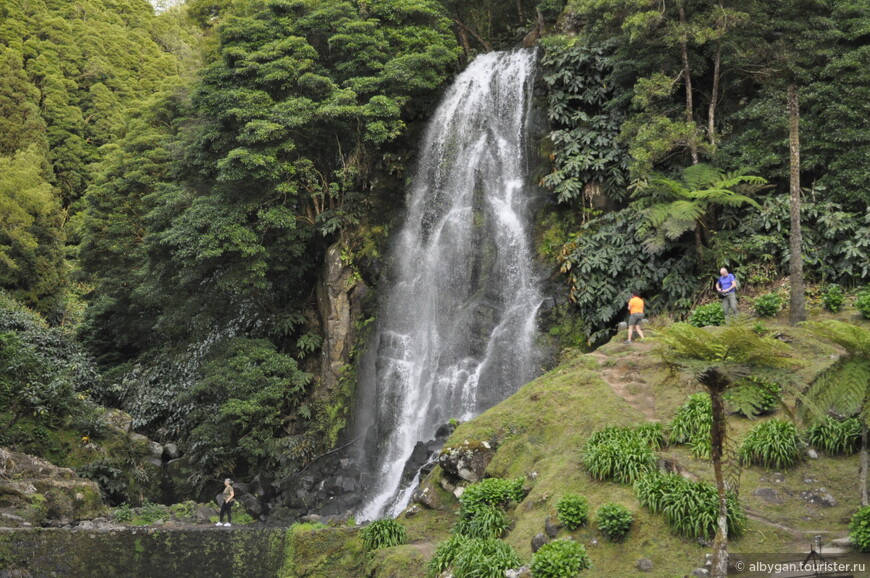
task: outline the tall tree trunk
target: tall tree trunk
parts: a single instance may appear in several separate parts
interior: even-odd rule
[[[713,81],[710,104],[708,110],[708,137],[711,148],[716,146],[715,125],[715,112],[718,101],[718,96],[720,77],[721,53],[721,40],[717,44],[714,60]]]
[[[861,503],[863,507],[868,505],[867,479],[868,473],[868,428],[865,420],[861,418],[862,433],[861,444],[861,463],[860,474],[861,496]]]
[[[799,96],[797,84],[793,81],[788,88],[789,134],[790,164],[790,213],[791,219],[790,242],[790,299],[789,320],[793,324],[806,320],[805,305],[805,289],[802,253],[801,209],[800,172],[799,110]]]
[[[694,126],[694,117],[692,87],[692,82],[688,54],[688,39],[684,36],[680,41],[680,46],[686,95],[686,121],[690,126]],[[693,164],[698,164],[699,160],[697,144],[694,133],[690,138],[688,144]],[[687,34],[687,28],[686,17],[684,8],[680,5],[679,10],[679,14],[681,29],[681,34]]]
[[[715,368],[707,368],[699,377],[699,381],[706,386],[711,398],[712,410],[711,441],[711,458],[719,502],[716,533],[713,545],[713,555],[711,573],[712,578],[725,578],[727,574],[728,558],[727,548],[728,538],[727,515],[727,499],[726,486],[722,469],[722,462],[726,431],[725,424],[726,415],[723,400],[723,394],[728,384],[728,378]]]

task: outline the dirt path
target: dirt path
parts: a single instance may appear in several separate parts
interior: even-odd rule
[[[595,350],[591,355],[599,360],[599,375],[611,388],[618,395],[640,412],[650,421],[659,421],[656,413],[655,398],[648,383],[639,371],[631,367],[631,363],[626,363],[627,358],[614,358]],[[635,341],[632,345],[626,344],[621,347],[631,348],[641,354],[647,354],[653,347],[647,343]]]

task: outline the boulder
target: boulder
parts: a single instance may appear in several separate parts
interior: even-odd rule
[[[542,533],[538,533],[532,538],[531,545],[532,552],[535,553],[544,545],[548,542],[547,536]]]
[[[645,558],[640,558],[637,562],[635,567],[640,571],[645,572],[651,572],[653,568],[653,563],[651,559]]]
[[[437,462],[447,474],[471,483],[477,482],[483,479],[486,468],[495,454],[495,450],[487,441],[475,442],[470,442],[466,440],[459,446],[442,449]]]

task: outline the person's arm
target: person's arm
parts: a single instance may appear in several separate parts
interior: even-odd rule
[[[720,282],[718,279],[715,285],[717,292],[721,292],[722,291],[721,287]]]

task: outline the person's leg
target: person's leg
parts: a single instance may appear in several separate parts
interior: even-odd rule
[[[227,525],[231,524],[232,522],[232,502],[228,502],[224,504],[227,506]]]
[[[639,337],[639,339],[644,339],[645,337],[642,330],[642,325],[643,317],[639,318],[635,327],[637,333]]]
[[[729,308],[731,309],[732,315],[737,315],[738,311],[737,307],[737,303],[736,292],[733,291],[728,294]]]
[[[627,332],[627,342],[631,342],[632,340],[633,333],[634,327],[631,323],[629,320],[629,322]]]

